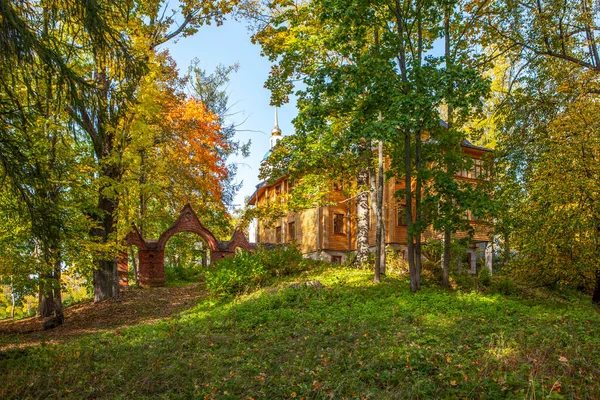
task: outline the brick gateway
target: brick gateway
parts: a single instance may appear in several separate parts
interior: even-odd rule
[[[165,282],[164,273],[164,249],[169,239],[174,235],[181,232],[191,232],[197,234],[206,241],[210,250],[210,256],[211,262],[233,254],[239,248],[251,251],[252,247],[245,236],[241,231],[236,230],[229,241],[217,241],[213,234],[203,226],[191,206],[186,204],[174,224],[161,235],[158,240],[144,239],[135,225],[130,233],[125,237],[125,244],[137,246],[139,258],[138,269],[138,284],[142,286],[163,286]],[[118,265],[119,282],[121,286],[128,286],[128,257],[126,251],[122,251],[119,256]]]

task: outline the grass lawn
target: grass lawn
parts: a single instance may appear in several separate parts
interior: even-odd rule
[[[371,272],[332,267],[311,271],[246,296],[220,299],[202,297],[197,305],[175,317],[148,324],[78,337],[64,343],[34,346],[0,353],[0,398],[139,398],[143,397],[245,399],[273,398],[320,399],[359,398],[387,399],[434,398],[537,398],[600,398],[600,316],[587,299],[563,300],[554,297],[530,299],[471,293],[449,292],[426,288],[416,295],[410,294],[407,279],[388,277],[379,286],[371,283]],[[289,288],[290,283],[319,279],[327,288]]]

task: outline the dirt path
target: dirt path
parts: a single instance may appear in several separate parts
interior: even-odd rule
[[[108,331],[117,328],[148,324],[167,317],[174,316],[182,311],[190,308],[197,304],[198,299],[207,293],[202,283],[193,283],[186,286],[139,289],[141,288],[130,288],[123,290],[120,298],[112,299],[96,304],[90,301],[73,306],[65,309],[65,323],[55,329],[44,331],[40,320],[34,317],[13,322],[9,320],[0,321],[0,352],[13,348],[19,348],[47,343],[62,343],[87,334]]]

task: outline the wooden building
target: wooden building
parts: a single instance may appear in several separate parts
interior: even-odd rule
[[[350,254],[356,250],[356,201],[347,199],[339,186],[333,183],[327,203],[332,205],[291,212],[284,216],[270,221],[259,219],[255,221],[256,243],[295,243],[305,256],[324,259],[332,262],[343,263]],[[404,188],[404,181],[398,182],[391,179],[384,184],[384,202],[383,215],[385,226],[386,246],[405,255],[407,247],[407,228],[404,221],[405,206],[393,194]],[[488,226],[476,220],[470,212],[465,215],[475,233],[471,239],[465,257],[471,271],[475,273],[476,257],[484,257],[486,265],[491,269],[492,253],[489,245],[491,240]],[[290,192],[290,180],[286,177],[282,177],[272,183],[261,182],[247,204],[251,206],[266,206],[280,200],[284,201],[285,194]],[[491,150],[473,145],[465,140],[460,144],[465,155],[473,159],[473,168],[469,171],[461,171],[455,179],[474,182],[483,171],[483,155]],[[371,251],[375,251],[375,216],[370,213],[369,220],[369,244]],[[423,235],[424,241],[441,240],[443,235],[429,227]],[[271,138],[271,149],[282,136],[276,119]],[[467,232],[459,232],[453,237],[460,238],[467,237]]]

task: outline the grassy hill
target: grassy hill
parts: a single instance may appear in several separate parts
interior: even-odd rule
[[[245,296],[217,299],[205,296],[200,298],[198,305],[173,317],[134,327],[112,329],[104,333],[89,334],[60,344],[34,346],[0,353],[0,398],[137,398],[141,397],[231,399],[287,398],[306,399],[371,398],[375,399],[446,398],[575,398],[591,399],[600,397],[600,317],[587,299],[534,298],[530,299],[471,293],[449,292],[426,288],[416,295],[410,294],[405,278],[387,277],[381,285],[372,285],[370,272],[338,267],[328,267],[307,272]],[[290,283],[318,279],[326,288],[305,287],[290,289]],[[20,341],[19,336],[9,336],[6,340]]]

